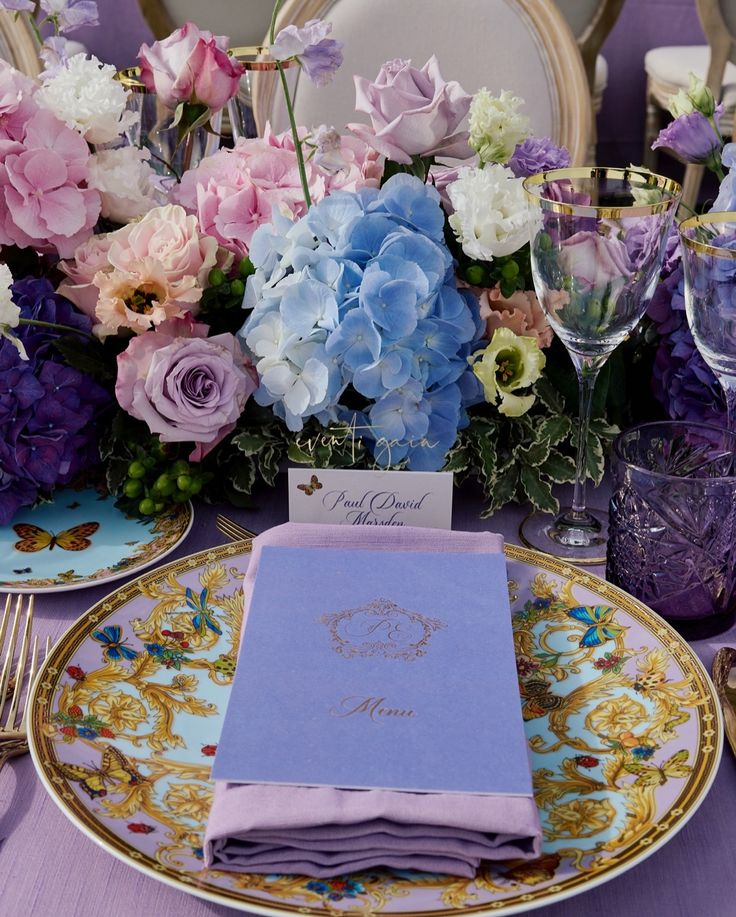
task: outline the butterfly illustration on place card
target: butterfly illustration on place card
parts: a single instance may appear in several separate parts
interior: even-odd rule
[[[308,485],[306,483],[297,485],[297,489],[305,493],[306,496],[310,496],[323,487],[323,485],[318,479],[317,475],[313,474]]]
[[[13,529],[20,540],[16,542],[14,546],[15,550],[24,553],[33,553],[47,549],[52,550],[56,546],[68,551],[82,551],[88,549],[92,543],[90,539],[98,530],[101,525],[97,522],[86,522],[55,534],[40,527],[29,523],[20,523],[13,525]]]
[[[132,764],[118,749],[112,746],[106,746],[103,752],[101,763],[99,767],[67,763],[56,763],[55,767],[69,780],[79,783],[81,789],[92,799],[106,796],[108,792],[107,786],[125,788],[139,785],[146,780],[135,768]]]

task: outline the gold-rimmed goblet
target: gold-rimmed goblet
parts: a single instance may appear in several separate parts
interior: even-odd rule
[[[679,228],[685,279],[685,299],[688,321],[694,341],[703,358],[718,379],[724,393],[727,406],[729,431],[736,433],[736,212],[713,212],[689,218],[681,223]]]
[[[278,73],[277,61],[270,56],[269,46],[243,46],[229,49],[228,54],[238,60],[244,68],[244,73],[241,78],[238,94],[228,102],[227,111],[234,141],[257,136],[257,129],[253,104],[253,92],[254,74],[260,81],[268,78],[269,82],[264,91],[270,98],[277,89]],[[297,64],[293,58],[281,61],[282,68],[287,69]]]
[[[531,263],[536,293],[552,327],[569,352],[578,377],[579,397],[576,473],[572,504],[555,517],[535,512],[522,524],[521,537],[527,545],[577,563],[602,563],[605,559],[607,516],[586,507],[586,455],[593,390],[600,370],[616,347],[631,333],[647,309],[657,284],[666,242],[681,193],[679,184],[644,170],[596,167],[557,169],[524,179],[531,217]]]

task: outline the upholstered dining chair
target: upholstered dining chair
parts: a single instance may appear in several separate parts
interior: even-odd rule
[[[9,63],[14,67],[30,76],[38,75],[40,68],[37,43],[34,36],[24,17],[16,17],[14,13],[0,9],[0,59]]]
[[[200,27],[229,37],[231,47],[260,45],[268,29],[274,4],[272,0],[190,0],[138,0],[141,11],[156,39],[162,39],[190,19]]]
[[[697,13],[709,45],[659,47],[649,50],[645,56],[647,113],[645,128],[644,163],[653,170],[656,166],[656,152],[650,149],[659,132],[661,111],[666,108],[669,97],[688,85],[690,71],[702,78],[724,106],[724,113],[720,121],[721,132],[726,137],[733,135],[736,106],[736,0],[696,0]],[[682,201],[691,207],[696,203],[705,167],[688,165],[685,171]]]
[[[602,109],[603,97],[608,81],[608,65],[606,59],[600,52],[602,45],[616,22],[626,0],[556,0],[557,5],[568,23],[576,39],[581,52],[591,95],[594,119]],[[595,159],[595,119],[594,121],[588,160],[592,163]]]
[[[381,0],[286,0],[279,15],[278,28],[291,23],[299,25],[314,17],[325,18],[333,24],[332,36],[344,42],[344,63],[328,87],[315,87],[296,67],[292,74],[296,123],[312,126],[328,121],[338,129],[365,118],[355,112],[354,73],[373,80],[384,62],[394,58],[408,58],[421,67],[434,52],[445,80],[456,79],[470,94],[485,86],[492,91],[509,90],[526,100],[525,110],[536,136],[548,136],[569,149],[574,163],[584,162],[591,132],[591,101],[581,55],[571,30],[554,3],[528,0]],[[268,120],[277,131],[288,126],[286,109],[276,81],[253,74],[253,109],[260,133]]]

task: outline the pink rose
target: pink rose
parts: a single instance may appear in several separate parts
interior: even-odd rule
[[[521,336],[531,336],[535,338],[540,348],[547,348],[552,342],[554,335],[536,295],[533,291],[515,291],[509,299],[503,297],[498,286],[491,289],[473,289],[479,297],[480,315],[486,322],[486,337],[490,340],[498,327],[506,327]]]
[[[57,250],[61,257],[71,257],[76,247],[90,236],[100,213],[101,201],[98,191],[84,187],[87,178],[90,155],[88,146],[79,134],[62,123],[50,111],[38,109],[25,125],[21,142],[0,140],[0,200],[4,205],[0,209],[0,244],[10,242],[21,247],[32,247],[40,251]]]
[[[592,229],[578,232],[561,242],[560,265],[565,272],[590,289],[603,288],[611,283],[620,288],[632,278],[632,269],[629,255],[625,243],[615,235],[602,235]]]
[[[219,111],[238,91],[240,79],[244,71],[242,64],[226,53],[228,39],[197,28],[193,23],[188,22],[164,40],[155,42],[150,47],[144,44],[140,47],[141,79],[150,92],[155,92],[164,105],[173,110],[181,102],[206,105],[211,111]]]
[[[96,308],[100,288],[93,282],[97,273],[112,270],[107,256],[115,234],[108,233],[98,235],[93,235],[75,250],[73,260],[60,262],[59,267],[69,277],[60,284],[58,292],[70,300],[83,312],[91,318],[96,319]]]
[[[33,98],[37,86],[31,79],[12,67],[4,61],[0,60],[0,140],[22,140],[26,123],[39,108]]]
[[[248,398],[257,386],[257,377],[251,364],[244,356],[235,337],[227,332],[210,338],[181,336],[188,333],[186,324],[168,325],[157,331],[144,334],[132,339],[127,348],[118,358],[118,374],[115,391],[118,402],[125,411],[146,423],[152,433],[158,434],[163,442],[195,442],[195,447],[188,459],[198,462],[234,428]]]
[[[458,132],[458,128],[468,112],[471,99],[457,82],[445,82],[440,73],[437,60],[434,54],[421,70],[411,67],[410,61],[398,59],[385,63],[373,84],[361,77],[355,77],[356,95],[356,109],[370,115],[372,128],[362,124],[349,124],[350,130],[389,159],[398,163],[409,164],[415,155],[426,156],[441,155],[467,160],[473,153],[468,144],[468,132]]]
[[[216,240],[200,233],[196,216],[188,215],[181,205],[168,204],[162,207],[153,208],[139,221],[128,225],[125,232],[115,233],[108,254],[110,265],[121,271],[128,271],[136,264],[146,258],[153,258],[162,266],[169,284],[173,286],[186,278],[194,277],[199,287],[205,287],[209,272],[217,265],[218,245]]]

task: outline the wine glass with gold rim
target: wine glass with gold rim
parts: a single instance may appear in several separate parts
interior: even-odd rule
[[[616,347],[632,332],[645,312],[658,283],[662,259],[682,188],[675,182],[644,170],[595,167],[558,169],[527,178],[524,183],[531,214],[531,263],[536,293],[552,327],[570,354],[578,378],[579,402],[576,471],[572,504],[555,517],[541,512],[532,513],[522,524],[520,535],[526,545],[575,563],[592,564],[605,562],[607,531],[607,514],[588,508],[586,499],[587,453],[593,391],[599,372]]]
[[[727,406],[729,431],[736,433],[736,212],[714,212],[688,218],[679,226],[685,279],[685,297],[686,311],[691,332],[700,353],[717,378],[723,390]]]

